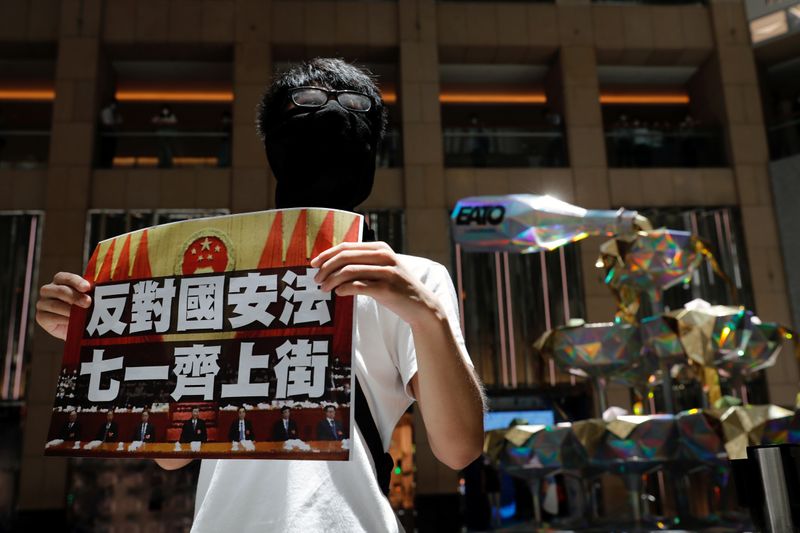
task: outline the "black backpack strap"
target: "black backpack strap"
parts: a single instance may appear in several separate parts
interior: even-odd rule
[[[389,493],[391,473],[394,466],[394,462],[390,454],[384,451],[383,445],[379,432],[358,378],[356,375],[355,380],[355,421],[365,440],[369,451],[375,466],[378,483],[383,493],[388,497]]]
[[[385,452],[383,446],[380,434],[357,375],[355,377],[355,411],[354,415],[356,424],[362,433],[375,466],[378,484],[384,494],[388,497],[390,486],[391,473],[394,467],[394,461],[389,453]],[[368,227],[366,216],[363,221],[362,242],[370,242],[375,240],[375,232]]]

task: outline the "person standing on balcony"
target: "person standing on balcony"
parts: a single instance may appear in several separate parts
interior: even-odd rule
[[[691,167],[697,167],[699,159],[698,154],[699,151],[697,131],[697,121],[689,113],[679,125],[680,143],[681,147],[680,152],[682,166]]]
[[[616,166],[625,167],[634,167],[632,132],[631,127],[627,114],[621,114],[612,127],[611,131],[616,149],[615,153],[616,159]]]
[[[643,120],[634,119],[632,126],[632,141],[635,164],[638,167],[646,167],[650,165],[652,155],[651,150],[651,130],[648,123]]]
[[[118,104],[116,99],[112,98],[108,105],[103,108],[100,113],[100,126],[99,159],[98,163],[101,168],[112,168],[114,158],[116,154],[117,138],[119,127],[123,121],[121,114],[118,109]]]
[[[548,108],[545,114],[545,122],[547,126],[547,138],[545,156],[545,162],[548,167],[556,167],[563,166],[564,162],[562,155],[563,141],[562,118],[559,112],[554,108]]]
[[[176,132],[177,118],[169,105],[164,104],[160,112],[152,117],[151,121],[156,127],[156,133],[159,139],[159,157],[158,168],[168,168],[173,166],[173,153],[171,136],[172,138]]]
[[[490,140],[488,136],[482,120],[475,114],[470,115],[470,152],[472,165],[476,167],[486,167],[490,148]]]
[[[226,109],[222,114],[220,124],[220,130],[221,134],[219,151],[217,165],[219,167],[229,167],[231,164],[231,146],[232,124],[232,118],[230,110]]]

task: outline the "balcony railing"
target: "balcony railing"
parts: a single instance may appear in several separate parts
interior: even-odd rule
[[[556,0],[504,0],[505,2],[522,3],[547,3],[552,4],[556,2]],[[442,3],[447,3],[449,2],[456,3],[483,2],[487,2],[489,0],[436,0],[437,2]]]
[[[642,168],[655,167],[678,167],[683,168],[724,166],[726,162],[721,133],[719,129],[701,129],[695,128],[683,130],[669,131],[647,128],[618,128],[605,132],[608,167],[638,167]]]
[[[230,167],[231,163],[231,137],[227,132],[135,131],[133,132],[100,132],[99,137],[97,164],[100,168],[123,167],[157,167],[164,168],[186,166]],[[387,132],[378,154],[377,167],[397,167],[402,165],[401,134],[394,129]]]
[[[631,5],[629,4],[648,5],[676,5],[699,4],[708,4],[707,0],[592,0],[592,3],[603,4],[624,4]]]
[[[0,168],[13,168],[22,169],[41,168],[47,166],[50,132],[46,130],[0,130]]]
[[[788,157],[793,155],[800,154],[800,118],[797,118],[772,126],[768,128],[768,133],[770,152],[770,156],[772,160]]]
[[[163,130],[159,131],[99,132],[97,165],[102,168],[123,167],[157,167],[161,168],[195,166],[229,167],[231,162],[231,135],[226,132],[215,132]]]
[[[562,131],[549,129],[535,130],[526,130],[510,128],[496,128],[480,130],[470,129],[455,129],[445,128],[443,132],[444,160],[446,167],[560,167],[567,166],[566,148]]]

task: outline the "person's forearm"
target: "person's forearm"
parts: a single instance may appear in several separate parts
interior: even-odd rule
[[[446,316],[438,305],[428,304],[425,312],[421,313],[418,320],[411,324],[417,358],[418,370],[414,390],[432,449],[439,460],[455,469],[463,468],[480,455],[483,443],[483,397],[480,385],[473,371],[465,361],[460,353]]]

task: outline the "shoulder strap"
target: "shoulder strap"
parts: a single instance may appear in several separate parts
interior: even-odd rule
[[[394,462],[390,454],[384,451],[382,441],[374,419],[363,391],[360,385],[357,375],[355,378],[355,414],[354,412],[355,421],[365,440],[369,451],[375,466],[378,483],[383,493],[388,497],[390,484],[391,473],[394,466]]]
[[[354,392],[355,400],[355,421],[365,440],[376,470],[377,481],[383,493],[388,497],[390,486],[391,473],[394,466],[394,461],[389,453],[385,452],[377,426],[357,376],[355,376],[355,387]],[[362,242],[375,241],[375,232],[368,226],[366,216],[363,220]]]

